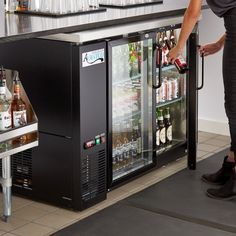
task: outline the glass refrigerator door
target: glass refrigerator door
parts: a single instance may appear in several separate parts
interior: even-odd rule
[[[111,42],[111,50],[110,54],[112,63],[111,64],[110,73],[111,107],[111,119],[110,128],[112,135],[111,140],[112,145],[111,149],[112,161],[112,180],[113,182],[153,163],[153,157],[152,114],[152,92],[153,48],[153,39],[149,38],[142,40],[136,37],[132,39],[124,39]]]
[[[157,33],[156,37],[157,41],[157,46],[162,50],[157,50],[157,62],[156,60],[157,68],[157,81],[159,81],[160,88],[156,90],[156,148],[157,157],[160,154],[178,146],[183,145],[187,140],[187,114],[186,110],[187,105],[186,98],[186,73],[181,75],[174,64],[168,64],[167,56],[168,50],[164,42],[165,36],[171,44],[171,37],[174,37],[174,40],[177,40],[179,35],[180,29],[176,29],[172,30],[168,29],[163,31]],[[185,60],[186,58],[186,47],[182,55]]]

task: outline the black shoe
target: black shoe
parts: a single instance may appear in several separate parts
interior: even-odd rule
[[[201,179],[205,182],[208,183],[216,185],[224,185],[230,177],[231,170],[235,167],[235,163],[233,162],[228,162],[226,161],[228,157],[229,156],[226,156],[222,165],[221,169],[214,173],[210,174],[206,174],[202,175]]]
[[[234,191],[235,177],[235,173],[234,169],[232,169],[230,175],[230,177],[222,187],[218,189],[208,189],[206,193],[209,197],[217,199],[228,200],[235,198],[236,198],[236,192]]]

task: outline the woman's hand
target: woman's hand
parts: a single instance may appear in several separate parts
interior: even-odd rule
[[[219,42],[215,42],[217,43],[212,43],[204,45],[199,47],[199,51],[201,55],[203,54],[205,56],[211,55],[216,53],[221,50],[222,46]]]
[[[168,62],[173,64],[175,60],[182,52],[181,48],[180,50],[177,46],[173,48],[169,51],[169,52],[167,56],[168,60]]]

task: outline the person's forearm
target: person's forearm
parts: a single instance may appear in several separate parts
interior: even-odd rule
[[[219,46],[221,49],[224,45],[226,36],[226,34],[225,32],[217,42],[216,42]]]
[[[181,52],[182,51],[185,45],[187,40],[193,29],[199,18],[201,10],[201,0],[191,0],[191,1],[184,15],[184,19],[182,25],[182,27],[177,45],[177,46]]]

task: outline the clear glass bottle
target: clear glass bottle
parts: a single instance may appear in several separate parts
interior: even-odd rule
[[[12,125],[11,111],[10,106],[11,108],[11,103],[7,100],[6,95],[6,86],[4,81],[2,78],[2,74],[0,74],[0,131],[5,131],[11,129]]]
[[[24,101],[22,99],[20,93],[20,81],[18,77],[16,77],[13,83],[14,93],[12,102],[11,107],[12,105],[12,121],[13,119],[12,126],[15,127],[19,127],[27,124],[27,114],[26,105]]]
[[[5,5],[5,11],[10,13],[14,13],[14,11],[16,11],[18,5],[18,1],[16,0],[6,0]]]

